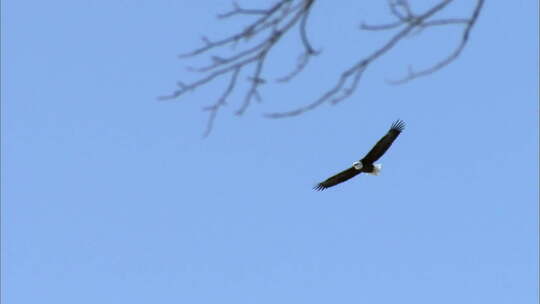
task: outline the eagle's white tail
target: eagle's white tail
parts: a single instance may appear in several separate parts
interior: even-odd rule
[[[374,164],[374,168],[373,172],[372,172],[367,173],[375,176],[379,175],[380,172],[382,168],[382,164]]]

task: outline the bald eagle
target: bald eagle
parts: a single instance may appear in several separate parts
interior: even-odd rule
[[[402,120],[396,120],[391,126],[390,130],[382,137],[365,157],[360,160],[353,163],[351,167],[333,176],[318,184],[313,188],[316,190],[323,190],[348,180],[353,177],[363,172],[374,175],[378,175],[381,169],[381,164],[374,164],[388,149],[403,130],[404,130],[405,124]]]

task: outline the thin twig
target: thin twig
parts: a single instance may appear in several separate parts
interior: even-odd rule
[[[265,9],[255,8],[244,8],[234,2],[231,11],[218,15],[219,19],[239,17],[255,18],[241,30],[219,40],[213,40],[202,36],[203,45],[178,57],[185,58],[206,54],[212,51],[224,51],[224,47],[235,47],[231,56],[209,55],[210,62],[200,67],[190,67],[188,70],[203,74],[190,83],[178,82],[178,89],[167,96],[160,97],[160,99],[173,99],[195,90],[228,74],[230,75],[228,85],[214,104],[203,109],[210,112],[205,137],[211,132],[218,112],[226,103],[227,99],[239,83],[240,72],[249,71],[245,80],[248,84],[244,98],[235,114],[242,115],[254,101],[262,101],[260,89],[266,82],[263,75],[269,54],[282,38],[294,28],[298,28],[299,38],[302,48],[296,64],[290,72],[276,81],[282,83],[290,81],[307,67],[312,57],[321,53],[314,49],[308,37],[309,16],[315,0],[275,0],[276,2]],[[326,103],[334,105],[350,97],[358,89],[361,78],[370,65],[392,49],[406,37],[419,34],[425,29],[453,25],[464,25],[461,41],[450,55],[429,68],[415,72],[411,69],[406,77],[393,83],[403,83],[436,72],[452,62],[461,54],[467,43],[470,33],[476,22],[485,0],[478,0],[470,18],[458,18],[434,19],[454,0],[442,0],[421,14],[416,14],[407,0],[389,0],[389,9],[394,21],[376,25],[362,23],[360,29],[371,31],[396,31],[385,43],[365,57],[357,60],[340,74],[333,86],[309,104],[290,111],[266,114],[269,118],[278,118],[299,115]]]
[[[209,120],[208,118],[206,131],[204,132],[203,137],[207,137],[209,135],[213,128],[214,121],[216,117],[220,107],[226,106],[226,100],[233,90],[236,85],[237,79],[242,67],[237,67],[232,74],[229,84],[227,88],[222,95],[215,104],[203,108],[204,111],[209,111],[210,113]]]
[[[413,20],[407,22],[407,26],[396,34],[386,43],[380,48],[375,51],[370,55],[356,63],[341,74],[336,84],[319,98],[313,102],[305,106],[290,111],[265,114],[267,118],[279,118],[295,116],[302,114],[313,109],[330,100],[332,104],[336,104],[352,94],[357,87],[360,79],[364,71],[371,63],[394,47],[399,41],[405,37],[416,27],[425,20],[429,18],[449,4],[453,0],[444,0]],[[350,87],[343,89],[348,81],[352,81]],[[338,95],[340,93],[343,95]]]
[[[429,23],[424,23],[423,27],[430,26],[452,24],[466,24],[460,43],[458,45],[450,55],[428,68],[416,72],[411,68],[409,68],[409,72],[407,76],[397,80],[388,82],[392,84],[402,84],[410,81],[414,79],[432,74],[438,71],[457,59],[467,44],[470,32],[475,24],[484,3],[484,0],[478,0],[476,6],[470,19],[457,19],[439,20]]]

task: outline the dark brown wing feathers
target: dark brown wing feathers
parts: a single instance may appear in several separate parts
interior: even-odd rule
[[[390,129],[385,136],[382,137],[376,144],[361,161],[364,166],[371,165],[377,160],[386,152],[393,142],[405,128],[405,123],[401,120],[397,120],[392,124]],[[316,185],[313,189],[321,191],[345,181],[361,173],[361,170],[358,170],[353,167],[351,167],[339,173]]]
[[[393,142],[403,130],[406,124],[401,120],[397,120],[392,124],[390,129],[387,134],[380,139],[376,144],[367,154],[362,160],[363,165],[372,164],[376,161],[386,152]]]
[[[320,190],[318,191],[324,190],[335,185],[345,181],[355,176],[361,172],[353,167],[351,167],[337,174],[318,184],[313,188],[316,190]]]

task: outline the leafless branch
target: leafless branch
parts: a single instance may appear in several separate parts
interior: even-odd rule
[[[215,104],[203,108],[203,110],[211,112],[207,123],[207,127],[205,132],[203,136],[206,137],[209,135],[213,128],[214,121],[220,108],[221,107],[226,105],[226,100],[227,98],[233,90],[236,85],[237,79],[242,67],[237,67],[233,72],[228,86],[222,95]]]
[[[396,22],[385,24],[375,25],[371,25],[363,23],[361,24],[360,28],[363,30],[377,31],[382,30],[387,30],[397,28],[403,25],[404,23],[401,21],[396,21]]]
[[[369,65],[371,63],[394,47],[399,41],[405,37],[420,23],[442,9],[452,1],[450,0],[445,0],[418,17],[413,21],[407,21],[407,26],[396,34],[385,44],[367,57],[361,60],[343,72],[334,86],[315,101],[303,107],[290,111],[266,114],[265,116],[271,118],[279,118],[299,115],[313,109],[330,100],[332,104],[336,104],[352,94],[357,87],[360,79],[363,73]],[[351,83],[347,89],[345,85],[350,81]]]
[[[287,82],[291,80],[301,72],[306,67],[309,62],[309,59],[314,55],[307,53],[309,52],[304,52],[299,56],[297,64],[295,68],[291,72],[286,75],[276,79],[277,82]]]
[[[218,14],[217,18],[222,19],[227,18],[236,15],[243,15],[241,14],[248,15],[264,15],[268,14],[269,10],[255,9],[244,9],[239,6],[237,2],[233,2],[233,8],[234,9],[229,12],[221,14]]]
[[[329,102],[332,104],[336,104],[350,96],[356,89],[363,73],[371,63],[392,49],[398,42],[412,33],[416,29],[422,29],[428,27],[455,24],[467,24],[461,44],[458,47],[449,57],[430,68],[419,72],[414,72],[410,71],[408,76],[397,83],[401,83],[436,72],[457,58],[465,46],[468,38],[469,33],[476,21],[483,4],[484,0],[477,0],[477,4],[470,19],[450,19],[428,20],[445,8],[453,0],[444,0],[426,11],[422,14],[418,15],[414,14],[406,0],[398,0],[395,2],[391,2],[390,7],[392,14],[398,19],[396,22],[379,25],[370,25],[362,24],[361,29],[376,31],[383,30],[389,30],[404,27],[394,35],[381,47],[343,72],[334,86],[310,104],[290,111],[271,113],[264,115],[269,118],[278,118],[289,117],[299,115],[316,108],[324,103]],[[404,15],[400,10],[400,7],[404,11]]]
[[[407,0],[396,0],[394,1],[390,0],[389,3],[390,10],[393,15],[397,17],[400,21],[405,22],[406,22],[414,18],[414,15]],[[402,9],[405,13],[405,16],[400,10]]]
[[[210,112],[205,136],[211,132],[218,111],[226,104],[226,100],[238,84],[241,72],[248,73],[246,80],[248,84],[244,99],[235,113],[240,116],[248,109],[254,100],[261,101],[260,87],[267,82],[264,77],[264,68],[269,54],[282,38],[294,28],[298,29],[302,50],[292,71],[275,81],[282,83],[290,81],[306,68],[312,57],[319,54],[313,47],[308,38],[308,20],[315,0],[276,0],[274,4],[265,9],[247,9],[234,2],[231,10],[217,16],[221,19],[237,17],[256,18],[241,30],[220,40],[212,40],[206,37],[202,38],[202,46],[178,57],[185,58],[206,54],[212,51],[223,51],[226,46],[234,46],[235,50],[228,56],[209,55],[210,62],[200,67],[190,67],[188,70],[203,74],[200,78],[188,83],[179,82],[177,91],[160,99],[173,99],[195,90],[227,74],[231,75],[227,86],[220,97],[214,104],[203,109]],[[290,111],[266,114],[265,116],[272,118],[288,117],[302,114],[325,103],[336,104],[352,95],[357,89],[364,73],[372,63],[391,50],[406,37],[419,34],[425,29],[453,25],[465,25],[461,41],[454,51],[446,58],[426,69],[415,72],[411,69],[406,77],[392,83],[403,83],[419,77],[434,73],[454,61],[461,53],[467,44],[469,35],[477,20],[485,0],[476,0],[476,6],[469,18],[435,18],[454,0],[441,0],[422,13],[416,13],[407,0],[389,0],[389,10],[395,21],[376,25],[362,23],[361,29],[369,31],[396,31],[385,43],[365,57],[353,63],[340,74],[334,85],[309,104]]]
[[[432,74],[438,71],[457,59],[467,44],[470,32],[476,22],[485,0],[478,0],[472,15],[469,19],[458,19],[436,20],[429,23],[424,23],[422,27],[436,26],[440,25],[457,24],[466,24],[465,28],[463,32],[461,40],[459,44],[450,55],[428,68],[415,72],[410,68],[407,76],[401,79],[389,82],[393,84],[402,84],[410,81],[414,79]]]
[[[300,55],[296,66],[291,72],[286,75],[275,80],[278,82],[287,82],[291,80],[304,70],[304,69],[309,63],[310,58],[319,54],[321,51],[315,51],[311,45],[308,38],[306,31],[307,25],[307,21],[310,12],[309,7],[313,4],[314,0],[306,1],[306,8],[308,9],[301,19],[300,24],[300,31],[301,41],[304,47],[304,51]]]
[[[207,53],[212,50],[217,50],[226,46],[235,45],[239,42],[243,42],[244,48],[228,57],[210,56],[210,63],[201,67],[190,67],[188,70],[205,74],[200,78],[187,84],[180,82],[176,91],[159,99],[172,99],[194,90],[226,74],[232,74],[229,84],[222,95],[214,105],[206,109],[211,112],[207,128],[207,132],[211,131],[217,112],[224,104],[226,99],[236,86],[239,73],[249,66],[253,66],[253,70],[247,79],[249,86],[243,102],[236,112],[237,115],[243,115],[254,99],[260,101],[261,97],[258,89],[266,82],[263,76],[263,71],[267,56],[282,37],[296,27],[299,28],[301,42],[303,46],[305,59],[299,63],[294,72],[287,76],[288,81],[300,72],[307,64],[309,57],[318,54],[310,44],[307,34],[307,20],[314,0],[281,0],[266,9],[248,9],[240,7],[237,3],[233,3],[233,10],[217,16],[222,19],[237,16],[257,16],[259,17],[242,30],[223,39],[214,41],[203,36],[203,46],[180,56],[180,58],[191,57]],[[262,41],[255,45],[251,44],[251,40],[254,36],[263,37]]]

